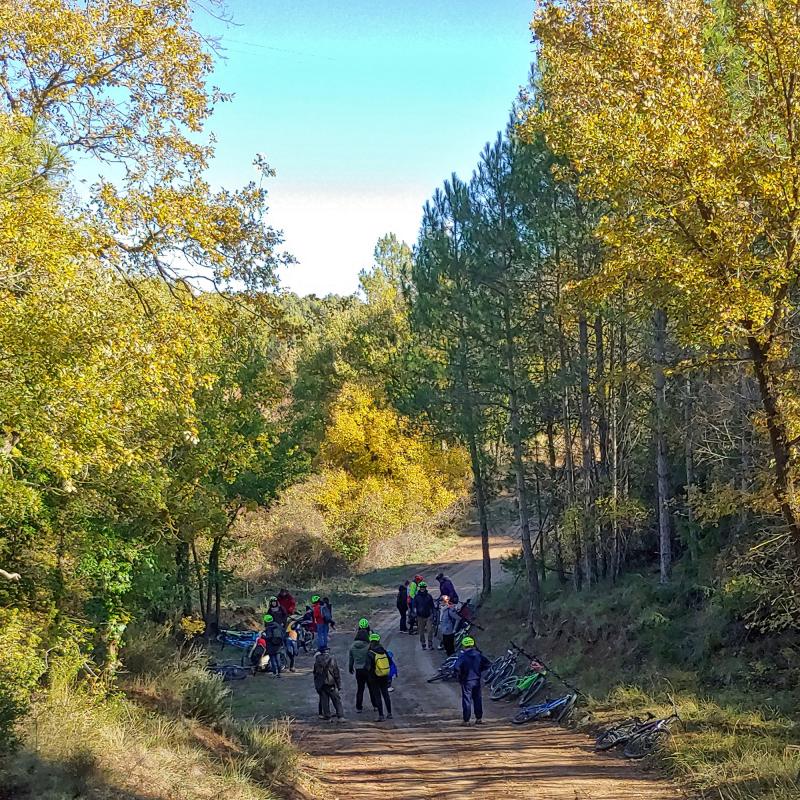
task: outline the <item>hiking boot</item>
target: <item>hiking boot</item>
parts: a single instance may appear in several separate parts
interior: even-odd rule
[[[385,718],[383,714],[380,714],[377,721],[380,722],[386,721],[385,720]]]
[[[422,644],[422,649],[425,650],[427,649],[425,644]]]
[[[482,718],[480,719],[476,719],[476,725],[481,725],[483,724],[483,720]]]
[[[344,723],[346,722],[346,718],[342,717],[338,717],[337,720],[338,723]]]
[[[363,713],[363,709],[361,708],[357,708],[356,711],[356,713],[360,714]]]
[[[394,687],[389,686],[387,691],[390,693],[394,692],[395,691]]]
[[[470,725],[470,722],[468,721],[464,721],[460,724],[463,726],[465,726],[465,727]]]
[[[390,713],[386,715],[386,719],[393,719],[393,715]]]

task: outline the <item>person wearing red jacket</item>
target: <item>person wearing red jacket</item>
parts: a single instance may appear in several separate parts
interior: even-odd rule
[[[278,603],[285,612],[287,617],[291,616],[296,610],[297,604],[295,599],[287,589],[282,588],[277,595],[277,599]]]

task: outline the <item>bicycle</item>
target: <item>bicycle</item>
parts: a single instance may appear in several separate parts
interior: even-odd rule
[[[429,683],[433,683],[439,681],[445,681],[456,680],[457,674],[454,668],[459,656],[454,654],[446,659],[433,676],[426,681]]]
[[[574,692],[551,701],[524,707],[512,718],[511,722],[518,725],[537,720],[551,718],[557,723],[567,722],[572,714],[577,702],[577,696]]]
[[[677,712],[666,718],[653,720],[642,724],[631,734],[625,746],[624,757],[635,760],[641,759],[653,753],[671,733],[670,726],[675,722],[681,722]]]
[[[604,729],[597,735],[595,743],[595,751],[600,752],[604,752],[626,744],[634,732],[642,725],[655,718],[653,715],[648,713],[647,719],[643,720],[638,717],[632,717],[618,722]]]
[[[227,682],[235,680],[243,680],[249,676],[251,669],[242,666],[230,665],[216,665],[214,666],[208,666],[207,670],[213,674],[218,675],[222,678],[223,682]]]
[[[514,673],[518,658],[517,654],[514,650],[508,649],[506,655],[498,657],[484,674],[484,682],[488,685],[493,685],[495,681],[499,681],[509,677]]]
[[[533,660],[525,674],[521,676],[513,675],[493,685],[490,695],[491,700],[511,699],[520,696],[519,706],[528,706],[546,683],[546,670],[541,664]]]

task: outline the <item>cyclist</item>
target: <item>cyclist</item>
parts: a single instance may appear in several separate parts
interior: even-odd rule
[[[363,713],[363,699],[365,687],[369,687],[370,699],[374,709],[377,709],[372,685],[368,681],[368,658],[370,629],[368,620],[362,618],[359,622],[359,626],[354,641],[349,650],[349,673],[355,675],[357,685],[356,698],[356,713]]]
[[[463,726],[469,726],[473,708],[477,725],[482,723],[483,714],[482,697],[482,674],[490,665],[490,661],[476,648],[474,639],[469,636],[465,636],[462,643],[462,650],[454,666],[454,670],[458,676],[462,691],[462,698]]]
[[[284,629],[283,625],[276,622],[271,614],[267,613],[263,618],[265,625],[264,634],[264,638],[266,642],[266,651],[269,656],[269,665],[273,675],[277,677],[281,677],[282,667],[282,657],[284,654]]]
[[[400,615],[400,626],[399,630],[402,632],[407,632],[407,616],[409,608],[408,593],[409,582],[407,579],[404,583],[399,585],[396,603],[397,608]]]
[[[461,620],[451,599],[447,595],[443,595],[440,599],[441,606],[439,628],[442,638],[442,642],[447,655],[450,656],[455,653],[455,632]]]
[[[423,650],[428,648],[433,649],[433,627],[431,623],[435,608],[433,597],[428,593],[426,581],[421,581],[418,585],[418,589],[412,604],[414,608],[415,616],[417,617],[420,642]]]
[[[277,601],[286,613],[287,617],[291,616],[295,613],[297,605],[296,600],[286,588],[281,588],[277,595]]]
[[[313,595],[311,599],[313,612],[313,620],[315,624],[318,646],[327,648],[330,622],[330,607],[325,605],[319,595]]]
[[[283,607],[279,604],[276,596],[269,597],[269,604],[266,612],[271,615],[276,623],[282,626],[285,625],[287,619],[287,615]]]
[[[339,667],[334,656],[327,647],[320,647],[315,659],[313,671],[315,689],[319,695],[322,715],[325,720],[332,720],[331,705],[332,703],[338,722],[344,722],[344,716],[340,693],[341,687],[341,679]]]
[[[459,603],[459,598],[455,588],[450,578],[447,577],[441,572],[437,574],[436,579],[439,583],[440,595],[447,595],[455,606]]]
[[[380,634],[374,632],[369,635],[369,647],[367,656],[368,674],[368,679],[374,701],[377,706],[379,722],[392,718],[392,709],[389,691],[389,676],[391,672],[391,663],[387,652],[380,642]],[[384,705],[387,713],[384,717]]]
[[[409,609],[408,632],[409,634],[414,635],[416,632],[417,621],[416,614],[414,607],[414,598],[417,592],[419,583],[423,581],[423,576],[419,575],[415,575],[413,580],[409,583],[408,590],[408,605]]]

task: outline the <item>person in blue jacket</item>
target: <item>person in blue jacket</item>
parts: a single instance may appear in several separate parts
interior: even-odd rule
[[[482,697],[482,674],[490,665],[490,661],[476,648],[474,639],[467,635],[462,642],[463,649],[459,655],[454,668],[459,680],[462,691],[463,726],[469,726],[473,708],[477,725],[482,723],[483,714]]]
[[[441,571],[436,577],[436,579],[439,583],[440,595],[447,595],[455,606],[459,603],[459,598],[453,583],[450,578],[446,577]]]

